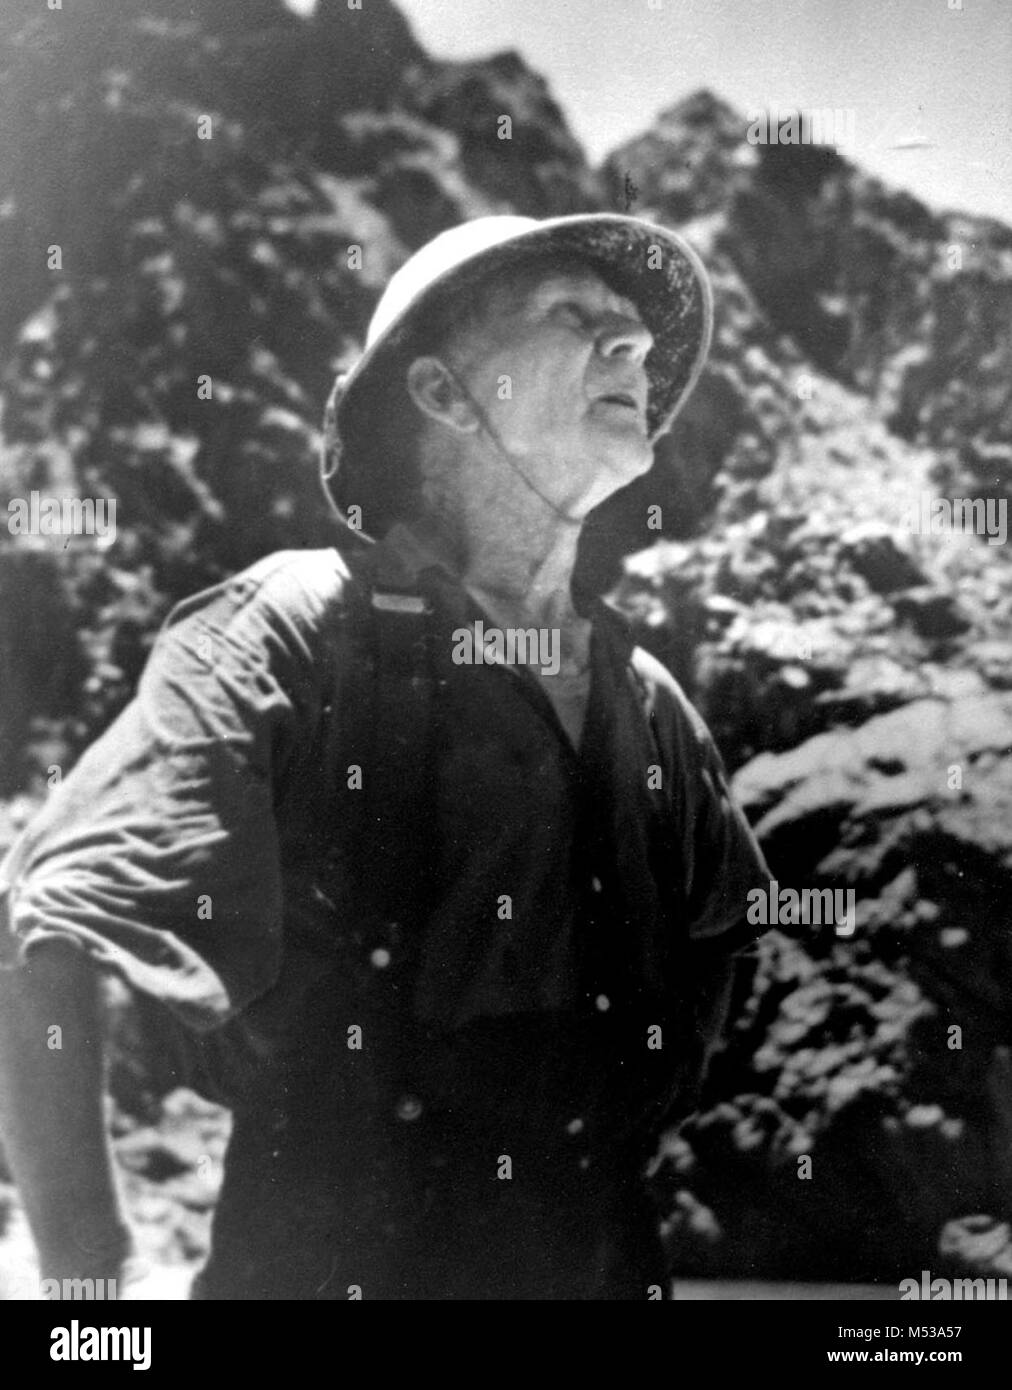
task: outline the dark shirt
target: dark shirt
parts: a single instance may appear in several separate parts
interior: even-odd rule
[[[446,571],[435,571],[402,529],[382,543],[428,583],[439,693],[439,737],[423,826],[431,854],[422,931],[389,917],[388,868],[344,830],[359,814],[353,764],[373,770],[349,745],[369,717],[352,674],[359,650],[349,617],[355,565],[331,551],[279,553],[175,608],[158,639],[133,702],[80,760],[0,865],[0,891],[9,891],[11,936],[0,944],[0,963],[49,938],[69,938],[188,1027],[214,1086],[237,1116],[214,1244],[242,1292],[210,1296],[346,1297],[356,1258],[319,1280],[331,1247],[365,1250],[416,1211],[417,1163],[404,1183],[387,1171],[400,1143],[462,1177],[473,1168],[476,1198],[510,1189],[519,1205],[498,1236],[514,1242],[516,1219],[531,1230],[563,1151],[574,1172],[618,1172],[612,1161],[644,1116],[657,1119],[685,1079],[686,1055],[700,1046],[693,1001],[699,975],[759,934],[745,923],[746,892],[770,878],[704,725],[667,670],[632,642],[621,618],[601,603],[593,614],[590,697],[580,749],[573,749],[536,677],[521,666],[454,665],[452,633],[484,614]],[[296,1203],[328,1237],[290,1272],[278,1249]],[[495,1179],[495,1161],[523,1136],[533,1185]],[[276,1204],[278,1222],[250,1253],[249,1203]],[[358,1259],[376,1289],[407,1256]],[[556,1212],[580,1208],[578,1189],[551,1198]],[[280,1294],[289,1278],[304,1292]]]

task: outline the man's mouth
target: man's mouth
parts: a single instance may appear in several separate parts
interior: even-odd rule
[[[640,403],[631,392],[618,391],[602,395],[597,398],[598,403],[612,404],[634,410],[638,415],[641,411]]]

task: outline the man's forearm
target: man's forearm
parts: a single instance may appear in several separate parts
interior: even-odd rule
[[[27,1213],[45,1277],[114,1277],[129,1251],[129,1235],[120,1211],[104,1114],[102,1035],[96,972],[86,955],[68,943],[46,942],[35,948],[21,968],[0,972],[0,1139]]]

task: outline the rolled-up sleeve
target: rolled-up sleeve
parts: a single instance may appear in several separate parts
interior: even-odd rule
[[[235,1015],[275,983],[281,960],[283,891],[275,810],[278,785],[292,756],[312,737],[326,678],[326,627],[341,580],[333,552],[286,552],[176,607],[158,637],[133,702],[79,760],[0,864],[0,893],[7,893],[9,926],[0,939],[0,964],[12,966],[41,941],[68,938],[131,985],[167,1005],[190,1027],[209,1030]]]
[[[752,829],[733,796],[723,762],[705,723],[666,668],[639,651],[640,676],[646,678],[652,709],[667,757],[681,886],[680,905],[690,940],[700,948],[711,947],[718,953],[735,952],[749,945],[767,929],[749,924],[746,917],[748,891],[767,884],[771,875]]]
[[[725,950],[738,950],[761,936],[766,927],[750,925],[746,917],[749,891],[769,882],[770,872],[750,826],[733,797],[723,763],[706,729],[697,715],[699,769],[690,817],[692,831],[686,848],[687,896],[691,938],[697,942],[719,941]]]

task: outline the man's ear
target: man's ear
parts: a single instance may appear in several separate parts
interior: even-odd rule
[[[414,359],[408,367],[406,379],[408,392],[416,406],[428,417],[460,433],[474,433],[480,426],[478,413],[470,397],[462,387],[454,374],[440,359],[433,356],[423,356]]]

